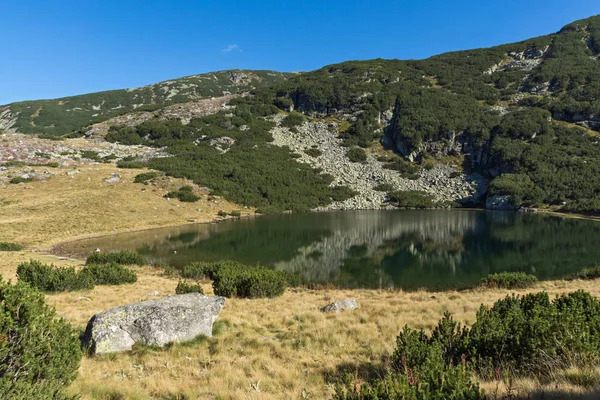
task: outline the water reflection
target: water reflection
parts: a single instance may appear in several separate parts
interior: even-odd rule
[[[595,245],[600,237],[600,223],[589,221],[520,213],[452,210],[448,211],[366,211],[268,216],[213,225],[192,225],[112,236],[68,244],[63,251],[86,254],[98,246],[103,250],[132,249],[148,256],[154,262],[165,262],[179,267],[193,261],[206,261],[233,259],[250,264],[266,264],[275,268],[299,273],[305,282],[332,283],[348,287],[400,287],[408,289],[425,288],[462,287],[472,285],[489,273],[509,270],[531,272],[544,279],[560,276],[595,264],[600,255],[600,246]]]

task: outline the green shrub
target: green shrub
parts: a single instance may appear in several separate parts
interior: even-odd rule
[[[526,288],[530,287],[538,281],[537,277],[535,275],[527,274],[524,272],[503,272],[499,273],[491,274],[481,280],[481,285],[490,288],[498,288],[511,289]]]
[[[373,187],[373,190],[389,193],[389,192],[393,192],[395,188],[392,184],[384,183],[382,184],[380,184]]]
[[[183,186],[177,191],[172,191],[167,193],[164,197],[167,198],[176,198],[183,202],[196,202],[201,198],[197,196],[192,192],[193,188],[190,186]]]
[[[137,252],[125,250],[126,251],[110,252],[106,253],[98,252],[93,253],[86,259],[86,264],[103,264],[114,263],[126,265],[136,265],[143,266],[147,264],[148,262],[145,256],[141,255]]]
[[[23,246],[19,244],[15,243],[7,242],[0,242],[0,251],[19,251],[23,249]]]
[[[351,162],[364,162],[367,160],[367,156],[365,150],[361,148],[357,147],[356,147],[349,149],[346,153],[346,155]]]
[[[194,262],[188,265],[184,266],[180,273],[183,278],[188,278],[196,280],[207,278],[210,279],[214,279],[214,276],[217,270],[224,267],[246,268],[246,266],[236,261],[227,261],[209,262]]]
[[[125,161],[125,159],[124,159],[117,162],[117,166],[118,168],[137,169],[147,168],[148,167],[148,163],[144,161]]]
[[[176,288],[176,294],[196,293],[203,294],[204,294],[202,287],[197,283],[188,283],[184,280],[180,280]]]
[[[595,267],[591,268],[586,268],[576,273],[572,274],[569,278],[570,279],[593,280],[600,278],[600,267]]]
[[[296,273],[289,271],[281,271],[281,272],[284,276],[288,287],[296,287],[300,286],[301,280],[301,276]]]
[[[128,283],[133,283],[137,281],[137,276],[135,272],[128,269],[120,264],[113,262],[105,264],[91,264],[84,267],[80,273],[87,273],[91,275],[96,285],[118,285]]]
[[[237,210],[233,210],[235,211],[232,211],[229,215],[233,217],[241,217],[241,212]]]
[[[57,317],[54,309],[45,304],[43,294],[20,281],[15,285],[0,281],[0,394],[3,399],[35,399],[46,400],[67,399],[64,389],[76,378],[81,357],[80,343],[77,331],[63,319]]]
[[[396,203],[396,206],[406,208],[431,208],[437,205],[434,200],[433,196],[426,192],[417,190],[410,190],[408,191],[399,191],[393,192],[389,194],[389,198],[392,203]]]
[[[15,176],[8,181],[12,184],[26,183],[31,182],[35,179],[33,177],[29,177],[25,178],[21,176]]]
[[[402,173],[409,174],[416,174],[420,170],[419,166],[403,159],[397,157],[383,165],[383,168],[398,171]]]
[[[285,291],[286,285],[286,278],[283,273],[263,267],[258,266],[254,267],[225,266],[217,270],[214,275],[213,287],[215,295],[227,297],[257,298],[266,297],[276,297],[281,295]]]
[[[159,172],[146,172],[148,173],[143,173],[139,174],[134,177],[134,183],[141,183],[146,184],[151,180],[159,176]]]
[[[77,272],[74,267],[57,267],[53,265],[48,265],[34,260],[19,264],[17,270],[17,274],[19,281],[23,281],[40,290],[48,292],[56,292],[80,290],[88,290],[94,288],[94,280],[92,276],[85,272]]]
[[[323,154],[322,151],[316,148],[312,148],[308,149],[304,150],[305,151],[303,152],[312,157],[317,157],[322,155]]]
[[[226,217],[228,215],[227,212],[223,211],[224,210],[219,210],[217,214],[218,216],[222,217]]]
[[[303,124],[306,120],[306,117],[302,114],[298,112],[292,112],[286,116],[281,122],[281,126],[289,128],[294,128],[298,126]]]

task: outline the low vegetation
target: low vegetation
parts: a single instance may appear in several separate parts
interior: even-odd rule
[[[86,260],[86,264],[104,264],[113,263],[125,265],[137,265],[142,266],[147,264],[147,259],[142,255],[136,252],[132,251],[124,250],[125,251],[111,252],[95,252],[90,255]]]
[[[7,242],[0,242],[0,251],[21,251],[23,248],[23,246],[17,243]]]
[[[197,283],[190,283],[184,280],[180,280],[177,285],[175,291],[176,295],[177,294],[195,293],[204,294],[204,292],[200,284],[196,282]]]
[[[367,156],[365,150],[359,147],[355,147],[350,149],[346,152],[346,155],[351,162],[358,162],[356,163],[364,162],[367,160]]]
[[[165,198],[176,198],[180,200],[178,201],[185,202],[196,202],[201,198],[194,194],[191,186],[187,185],[183,186],[176,191],[171,191],[164,195]]]
[[[12,184],[28,183],[33,181],[35,179],[32,177],[28,177],[16,176],[14,177],[13,177],[8,181]]]
[[[569,279],[594,280],[600,278],[600,267],[593,267],[591,268],[585,268],[578,272],[569,276]]]
[[[537,276],[523,272],[502,272],[500,273],[491,274],[481,280],[481,285],[490,288],[519,289],[528,288],[534,285],[538,281]]]
[[[119,285],[129,283],[135,283],[137,280],[137,276],[135,272],[115,262],[112,262],[104,264],[93,264],[87,265],[81,270],[80,274],[88,274],[92,276],[95,285]]]
[[[143,173],[139,174],[134,177],[134,183],[141,183],[146,184],[153,179],[157,178],[159,175],[159,173],[154,171],[150,171],[152,172]]]
[[[361,385],[347,379],[344,387],[337,387],[336,399],[427,398],[484,398],[484,394],[474,382],[475,376],[484,380],[509,375],[515,378],[522,376],[544,376],[554,369],[577,365],[596,365],[600,342],[600,301],[586,292],[578,291],[559,296],[552,301],[546,292],[528,294],[523,296],[510,296],[498,301],[490,308],[482,305],[472,327],[462,327],[447,312],[429,336],[425,332],[405,327],[397,338],[395,351],[391,359],[391,368],[384,377]]]
[[[53,399],[64,400],[72,398],[65,390],[76,377],[82,354],[80,349],[79,332],[62,318],[58,318],[54,309],[45,304],[44,295],[21,281],[14,285],[0,281],[0,393],[3,399],[32,399],[49,400]]]
[[[407,191],[399,191],[393,192],[388,194],[390,202],[398,207],[403,208],[413,208],[420,209],[433,208],[437,206],[433,196],[427,192],[415,190],[411,190]]]

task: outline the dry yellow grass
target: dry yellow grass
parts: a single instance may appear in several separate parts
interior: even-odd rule
[[[244,210],[239,206],[219,198],[210,201],[205,194],[198,203],[182,203],[177,200],[167,201],[163,196],[170,188],[133,183],[134,176],[149,170],[131,169],[118,169],[114,164],[99,164],[79,167],[80,173],[69,176],[64,168],[51,168],[57,174],[45,182],[36,181],[30,183],[5,186],[0,193],[0,241],[18,242],[31,248],[48,248],[62,241],[132,230],[136,230],[195,222],[209,222],[217,218],[217,211]],[[102,179],[110,177],[114,172],[122,175],[118,184],[107,184]],[[180,180],[172,179],[172,188],[185,183]],[[29,168],[41,170],[45,168]]]
[[[289,290],[280,298],[248,300],[229,298],[216,323],[216,333],[213,338],[189,346],[177,345],[162,350],[140,349],[129,353],[99,357],[83,357],[79,375],[70,390],[86,399],[262,399],[327,398],[331,396],[333,383],[341,370],[357,370],[364,375],[380,373],[395,346],[395,338],[404,325],[431,330],[445,311],[450,311],[459,322],[472,323],[480,304],[490,304],[511,292],[504,290],[479,290],[432,293],[371,290],[305,289]],[[230,211],[241,207],[222,201],[213,204],[205,197],[197,204],[167,202],[162,196],[166,190],[132,183],[133,177],[144,170],[118,170],[112,165],[81,167],[81,172],[72,178],[59,169],[58,174],[47,182],[12,185],[1,193],[0,240],[18,242],[28,246],[28,251],[0,252],[0,276],[14,280],[17,263],[33,258],[63,266],[81,264],[81,261],[61,259],[33,249],[47,248],[59,242],[89,236],[146,228],[212,220],[219,209]],[[163,276],[159,269],[137,267],[139,279],[136,284],[112,287],[99,286],[90,291],[47,295],[47,301],[62,315],[82,330],[92,315],[108,308],[150,298],[149,293],[157,290],[160,296],[174,293],[177,279]],[[588,371],[572,370],[556,372],[552,383],[526,379],[509,382],[483,382],[486,391],[496,398],[511,395],[535,398],[597,398],[600,369]],[[542,290],[555,294],[582,289],[600,297],[600,286],[594,281],[540,282],[536,287],[519,293]],[[335,315],[322,314],[318,309],[331,301],[346,297],[356,297],[360,309]],[[112,186],[102,182],[112,173],[120,173],[122,178],[119,184]],[[207,295],[212,293],[210,282],[202,284]],[[74,300],[83,295],[91,300]]]

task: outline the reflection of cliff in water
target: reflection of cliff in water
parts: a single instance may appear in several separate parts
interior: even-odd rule
[[[477,231],[477,214],[468,212],[446,212],[428,211],[426,215],[422,212],[379,212],[339,213],[343,218],[336,218],[336,215],[328,215],[327,224],[330,235],[298,249],[298,255],[291,260],[276,263],[274,267],[299,273],[307,282],[337,282],[346,286],[392,286],[389,277],[380,267],[383,260],[396,252],[398,248],[397,243],[414,253],[419,252],[422,245],[438,248],[437,253],[442,257],[448,257],[452,263],[453,256],[444,249],[460,249],[463,235],[469,231]]]
[[[88,255],[97,246],[104,251],[124,249],[137,250],[155,262],[165,262],[179,267],[194,261],[211,261],[232,259],[249,264],[263,264],[299,273],[306,282],[331,283],[348,287],[401,287],[405,289],[472,286],[489,273],[509,270],[531,272],[543,279],[561,276],[595,264],[600,257],[600,222],[519,213],[453,210],[449,211],[370,211],[277,215],[210,225],[191,225],[118,235],[78,242],[66,246],[65,251]]]

